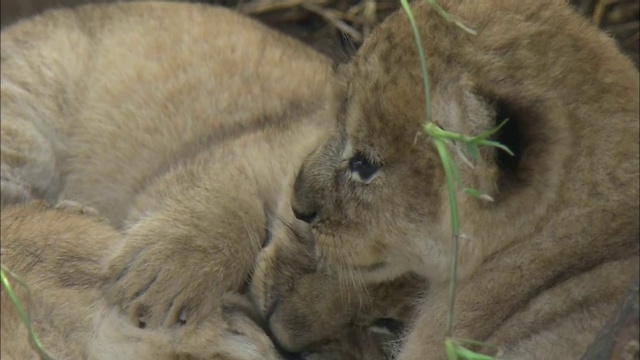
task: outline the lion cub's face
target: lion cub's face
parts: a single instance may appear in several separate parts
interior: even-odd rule
[[[339,129],[331,139],[309,156],[299,173],[295,183],[292,207],[297,217],[311,224],[319,252],[331,263],[344,272],[350,272],[368,282],[378,282],[390,279],[408,271],[434,276],[446,273],[450,235],[449,211],[444,171],[435,147],[421,132],[421,125],[424,121],[424,100],[418,76],[402,68],[385,68],[383,64],[391,60],[380,60],[385,55],[365,47],[359,57],[345,69],[340,70],[341,81],[335,91]],[[445,119],[446,129],[467,133],[480,130],[495,122],[496,110],[493,104],[479,96],[462,77],[446,79],[434,77],[443,84],[432,93],[433,112]],[[491,177],[491,169],[479,169],[477,174],[463,173],[464,180],[479,184],[480,177]],[[483,181],[485,191],[490,190],[490,182]],[[425,262],[425,253],[429,260]]]
[[[367,285],[352,277],[346,277],[319,263],[315,255],[313,239],[309,225],[295,219],[289,207],[288,211],[281,211],[269,221],[268,237],[256,263],[248,290],[251,300],[262,316],[264,323],[282,348],[291,352],[305,352],[311,354],[320,354],[349,338],[367,338],[378,339],[370,343],[357,341],[347,347],[354,348],[352,355],[360,351],[368,356],[354,358],[377,359],[379,350],[384,352],[385,343],[396,341],[410,321],[418,298],[425,292],[427,284],[424,279],[414,274],[408,274],[392,281]]]
[[[412,101],[415,96],[408,94],[397,104],[390,97],[376,103],[371,103],[368,96],[376,85],[368,68],[359,68],[354,64],[342,74],[343,81],[338,87],[336,96],[341,102],[337,115],[340,120],[340,129],[333,137],[306,160],[296,180],[292,206],[296,217],[310,223],[320,251],[332,263],[340,267],[341,271],[352,272],[368,281],[381,281],[392,278],[417,266],[419,259],[405,249],[410,249],[409,243],[399,246],[398,241],[409,242],[411,238],[421,237],[425,230],[436,228],[442,220],[438,211],[442,200],[440,192],[442,176],[435,154],[431,149],[416,147],[412,142],[418,131],[418,122],[400,126],[384,119],[390,119],[407,107],[419,108],[419,103]],[[432,239],[439,237],[438,231],[430,231]]]

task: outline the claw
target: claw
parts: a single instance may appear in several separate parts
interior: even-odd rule
[[[178,318],[180,325],[185,325],[187,320],[187,309],[185,308],[183,308],[179,315],[179,318]]]
[[[145,318],[147,316],[148,312],[148,308],[144,306],[137,307],[136,314],[138,326],[141,329],[145,329],[147,324]]]

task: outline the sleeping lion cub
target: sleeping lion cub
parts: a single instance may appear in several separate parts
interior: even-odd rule
[[[198,326],[187,329],[141,329],[106,302],[103,291],[108,278],[104,271],[110,250],[124,241],[123,235],[97,217],[82,214],[82,209],[67,207],[54,209],[43,201],[5,207],[0,214],[2,264],[14,273],[30,287],[30,298],[26,296],[25,288],[9,278],[23,306],[30,306],[32,323],[45,351],[56,360],[75,359],[106,360],[132,359],[165,360],[189,359],[193,360],[294,359],[298,357],[278,353],[265,332],[254,322],[255,316],[244,298],[230,293],[223,296],[222,319],[211,317],[202,320]],[[317,284],[308,288],[300,299],[320,295],[329,302],[300,303],[314,316],[314,323],[305,328],[307,339],[323,336],[327,341],[298,359],[313,360],[331,360],[384,359],[388,354],[383,346],[396,336],[378,335],[369,332],[369,320],[365,316],[374,316],[390,307],[397,308],[399,320],[406,320],[412,307],[413,290],[418,292],[420,283],[410,277],[403,281],[406,297],[390,293],[387,297],[379,296],[367,304],[374,308],[355,317],[344,304],[318,290],[332,286],[331,279],[307,273]],[[10,360],[39,359],[28,339],[27,331],[6,291],[1,289],[1,337],[0,358]],[[378,293],[398,288],[397,284],[377,286]],[[226,321],[226,326],[220,326],[220,321]]]
[[[220,297],[224,292],[241,290],[249,276],[258,253],[266,242],[274,203],[292,179],[302,160],[335,124],[323,114],[331,68],[328,59],[299,42],[229,10],[203,5],[178,3],[146,2],[83,6],[68,10],[52,11],[4,29],[1,37],[2,205],[43,197],[52,203],[74,201],[97,212],[117,228],[125,231],[125,239],[109,260],[110,285],[108,295],[138,326],[150,329],[194,326],[220,311]]]
[[[633,64],[618,51],[613,41],[575,13],[562,1],[519,0],[489,1],[440,1],[447,11],[478,32],[475,36],[447,22],[424,1],[412,5],[430,68],[432,119],[445,130],[476,135],[509,120],[496,139],[514,150],[514,157],[492,148],[484,148],[476,166],[469,166],[454,148],[450,148],[466,186],[484,191],[493,201],[459,195],[458,200],[461,227],[458,284],[453,337],[478,340],[497,345],[506,359],[578,359],[613,312],[638,271],[639,206],[639,130],[638,73]],[[351,63],[339,69],[332,105],[339,129],[305,161],[295,183],[293,210],[298,218],[310,224],[320,258],[342,273],[372,284],[394,278],[410,270],[430,280],[430,290],[398,356],[398,360],[445,359],[445,325],[447,316],[451,236],[451,220],[444,172],[433,142],[420,131],[425,119],[425,101],[418,54],[407,17],[401,10],[388,18],[365,42]],[[296,347],[294,335],[281,319],[303,316],[295,307],[280,306],[287,301],[263,286],[276,273],[264,271],[261,279],[254,278],[253,293],[264,315],[278,311],[289,315],[271,319],[269,325],[288,347]],[[275,253],[263,260],[269,270],[287,256]]]
[[[106,303],[101,288],[107,279],[104,273],[105,260],[110,248],[122,241],[122,235],[105,222],[73,210],[53,209],[42,201],[4,208],[0,214],[2,241],[2,264],[11,270],[30,287],[30,298],[26,297],[25,289],[15,281],[11,281],[22,304],[30,307],[32,323],[45,351],[56,360],[88,359],[95,360],[138,359],[142,360],[213,359],[281,359],[267,335],[242,312],[241,302],[233,296],[226,296],[224,318],[229,328],[223,330],[219,325],[220,319],[208,318],[199,326],[188,331],[142,330]],[[27,332],[7,294],[3,288],[1,307],[1,358],[9,360],[39,359],[29,343]]]
[[[244,292],[258,254],[269,250],[273,238],[294,237],[302,258],[313,250],[302,237],[285,230],[296,221],[288,204],[295,173],[306,156],[327,137],[336,122],[325,114],[332,71],[327,59],[298,42],[228,10],[203,5],[147,2],[141,3],[84,6],[67,10],[51,11],[2,30],[1,105],[1,199],[4,212],[8,205],[43,197],[51,203],[89,213],[97,212],[125,235],[108,253],[105,290],[107,304],[121,310],[134,326],[149,332],[191,333],[215,323],[209,342],[225,352],[229,336],[242,334],[224,309],[226,293]],[[314,298],[314,304],[304,304],[310,320],[293,321],[293,328],[303,331],[297,339],[305,344],[296,348],[312,358],[372,358],[385,355],[379,344],[399,334],[397,327],[410,318],[417,293],[424,291],[425,281],[410,276],[405,280],[374,286],[369,293],[353,291],[328,273],[310,271],[301,274],[308,285],[297,289],[302,302]],[[237,358],[269,358],[269,353],[248,353],[249,348]],[[285,201],[288,213],[279,213],[278,204]],[[382,337],[368,332],[368,328],[387,332]]]

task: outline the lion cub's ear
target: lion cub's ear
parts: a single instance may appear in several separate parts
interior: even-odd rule
[[[519,94],[501,93],[499,87],[464,80],[461,87],[455,91],[455,103],[448,101],[448,109],[435,119],[444,118],[439,124],[447,130],[474,136],[501,126],[488,140],[496,141],[509,148],[513,155],[495,147],[483,146],[479,147],[479,158],[475,158],[466,150],[464,143],[450,149],[456,162],[465,186],[474,188],[483,192],[496,202],[504,200],[536,182],[532,180],[542,176],[562,160],[567,151],[562,151],[562,147],[566,147],[567,133],[567,120],[566,113],[550,99],[539,100],[525,98]]]

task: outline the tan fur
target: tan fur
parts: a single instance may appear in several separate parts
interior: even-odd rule
[[[231,326],[223,331],[219,319],[210,318],[197,327],[189,329],[159,330],[142,330],[132,324],[115,309],[107,304],[101,289],[108,278],[104,272],[105,260],[110,248],[123,240],[122,235],[99,218],[84,215],[77,208],[53,209],[42,202],[4,208],[1,214],[2,246],[2,263],[29,286],[30,293],[28,298],[24,287],[11,278],[11,282],[23,306],[28,307],[34,328],[46,352],[56,360],[87,359],[105,360],[118,359],[231,359],[280,358],[266,334],[235,305],[239,302],[232,296],[226,297],[224,320]],[[29,343],[27,331],[7,294],[3,288],[1,312],[2,340],[1,355],[3,359],[40,359]]]
[[[73,11],[57,11],[4,30],[2,34],[2,90],[3,146],[3,165],[29,185],[33,195],[74,200],[94,207],[117,226],[121,226],[134,196],[145,189],[153,179],[166,173],[182,158],[191,157],[231,137],[237,141],[251,142],[253,129],[271,128],[316,111],[324,100],[323,88],[329,74],[328,60],[298,42],[227,10],[203,6],[165,3],[139,3],[107,6],[85,6]],[[331,123],[306,116],[301,128],[325,128]],[[136,141],[128,141],[124,134],[131,135]],[[286,58],[287,64],[274,67]]]
[[[579,358],[617,305],[638,269],[639,208],[638,71],[617,49],[614,42],[560,1],[497,0],[493,1],[441,1],[448,11],[479,33],[474,36],[449,23],[422,1],[413,6],[428,61],[433,120],[445,129],[473,135],[494,127],[507,117],[510,121],[497,138],[516,151],[515,159],[485,147],[477,164],[471,168],[450,148],[466,186],[482,190],[494,199],[493,203],[463,195],[458,197],[461,226],[458,292],[453,336],[491,342],[503,348],[505,358],[538,359]],[[384,282],[410,270],[424,276],[432,282],[420,314],[399,355],[400,360],[444,358],[444,333],[447,313],[451,234],[449,208],[442,166],[432,141],[420,132],[426,116],[419,58],[407,17],[401,11],[389,17],[365,42],[351,63],[340,69],[333,104],[334,115],[338,120],[338,131],[306,159],[296,181],[293,208],[299,218],[311,223],[321,259],[342,273],[370,283]]]
[[[127,219],[126,240],[110,261],[114,281],[109,297],[133,318],[151,328],[179,324],[187,311],[189,318],[200,319],[220,308],[218,298],[223,292],[239,290],[248,276],[265,233],[269,205],[287,183],[307,151],[333,124],[317,115],[323,106],[330,69],[328,60],[298,42],[228,10],[200,5],[169,3],[140,3],[84,6],[73,10],[50,12],[2,31],[2,168],[29,187],[30,196],[44,197],[53,202],[72,200],[95,209],[119,229]],[[4,187],[15,185],[3,173],[3,202],[10,203]]]
[[[0,25],[3,27],[25,18],[38,14],[46,10],[54,8],[73,6],[90,3],[109,2],[115,2],[112,0],[4,0],[0,2]],[[119,2],[123,0],[115,0]]]
[[[335,123],[325,112],[331,71],[328,60],[301,44],[228,10],[193,4],[146,3],[102,6],[98,5],[47,13],[2,31],[2,206],[42,197],[65,208],[103,216],[124,233],[124,240],[108,251],[106,302],[125,312],[125,319],[149,332],[192,333],[213,325],[211,336],[202,346],[227,351],[230,332],[238,331],[224,309],[225,293],[242,291],[253,270],[255,260],[280,222],[276,207],[290,191],[296,170],[310,151],[324,139]],[[378,314],[341,301],[335,278],[319,273],[310,277],[319,284],[310,286],[308,296],[327,290],[309,311],[314,315],[315,328],[303,336],[309,358],[347,359],[382,356],[378,338],[367,331]],[[412,304],[397,304],[403,315],[393,316],[405,321]],[[380,304],[392,303],[397,299],[386,292]],[[108,318],[117,326],[116,310]],[[346,315],[336,319],[335,309]],[[202,338],[196,337],[188,344],[197,344]]]
[[[32,324],[45,352],[57,360],[74,359],[104,360],[119,359],[203,359],[280,359],[267,335],[255,324],[246,301],[237,295],[226,294],[223,299],[223,319],[229,321],[229,333],[219,339],[222,329],[218,318],[205,319],[196,327],[187,329],[140,329],[106,302],[102,290],[109,277],[104,270],[110,249],[123,241],[124,237],[99,217],[87,216],[84,209],[68,203],[55,209],[42,201],[4,208],[0,216],[2,235],[2,264],[29,287],[29,292],[11,276],[10,282],[23,306],[31,311]],[[383,359],[387,354],[380,344],[391,341],[395,336],[370,334],[367,330],[369,323],[355,322],[349,317],[354,315],[341,304],[335,309],[347,317],[327,317],[340,314],[324,310],[320,301],[314,309],[308,309],[315,317],[315,326],[303,329],[323,343],[305,351],[305,360],[330,360]],[[3,288],[1,308],[1,358],[6,359],[40,359],[28,341],[28,333],[6,291]],[[332,283],[317,277],[321,281],[307,291],[307,296],[317,294],[319,288],[331,290]],[[377,309],[361,313],[373,316],[383,310]],[[381,302],[390,303],[388,299],[373,297]],[[332,296],[324,296],[336,303]],[[340,331],[328,335],[326,331]],[[340,323],[330,323],[333,318]],[[321,325],[325,333],[318,330]]]
[[[328,268],[322,267],[314,257],[313,239],[308,224],[295,219],[287,202],[278,211],[278,217],[270,226],[270,243],[258,254],[257,265],[252,274],[249,294],[258,311],[264,315],[264,321],[281,346],[291,352],[318,350],[324,342],[331,339],[338,340],[338,344],[362,336],[377,337],[386,349],[392,347],[401,334],[403,328],[410,323],[415,313],[418,298],[426,291],[426,281],[415,274],[407,274],[391,281],[367,285],[361,283],[355,278],[346,278]],[[356,356],[353,359],[373,359],[388,357],[389,349],[381,353]],[[339,329],[355,328],[363,328],[355,335]],[[389,329],[383,324],[389,321],[401,329]]]

